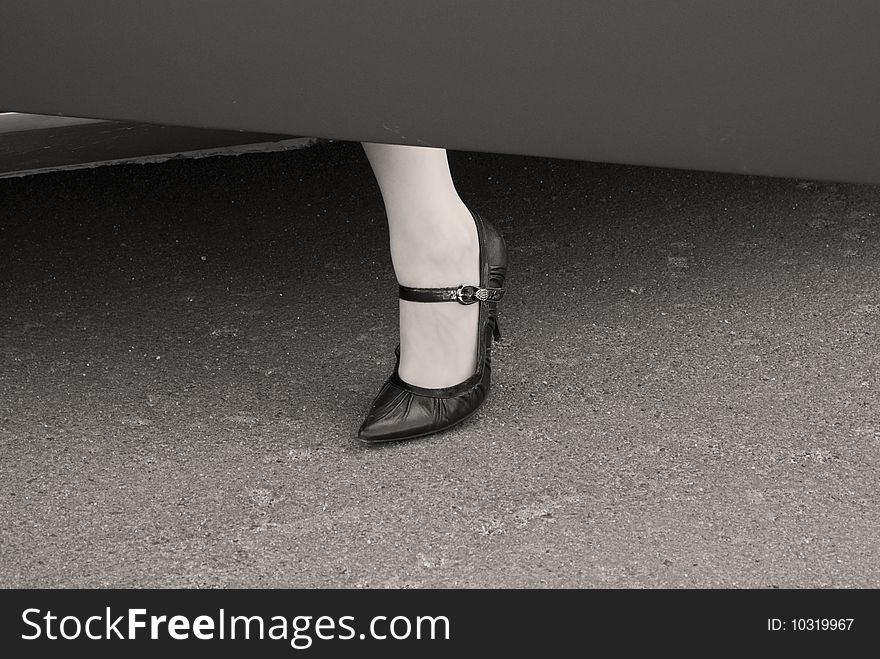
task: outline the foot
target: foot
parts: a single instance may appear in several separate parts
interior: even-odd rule
[[[400,300],[400,361],[398,372],[401,379],[412,385],[428,388],[443,388],[461,383],[475,373],[479,311],[479,305],[465,305],[453,303],[423,303]],[[391,248],[396,277],[401,285],[424,288],[457,286],[463,284],[479,285],[479,241],[474,219],[462,202],[442,211],[431,209],[442,214],[442,219],[395,224],[422,228],[408,235],[392,235]]]

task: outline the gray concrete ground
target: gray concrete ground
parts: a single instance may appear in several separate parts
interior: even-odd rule
[[[880,188],[469,153],[449,154],[461,194],[503,230],[511,248],[510,290],[500,312],[506,339],[496,350],[491,399],[472,421],[443,436],[371,449],[353,438],[373,395],[391,369],[396,338],[396,301],[381,200],[359,145],[332,143],[292,152],[108,167],[0,181],[0,586],[678,587],[878,586],[880,407]]]

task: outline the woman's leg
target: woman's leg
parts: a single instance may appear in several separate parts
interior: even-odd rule
[[[445,287],[479,283],[479,248],[476,228],[473,218],[453,186],[445,149],[370,143],[362,143],[381,190],[389,226],[392,263],[399,284],[412,287]],[[401,353],[399,371],[400,378],[413,385],[429,388],[447,387],[462,382],[474,373],[479,305],[424,303],[400,300],[400,333]]]

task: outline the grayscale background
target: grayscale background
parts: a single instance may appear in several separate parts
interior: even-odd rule
[[[879,12],[877,3],[761,2],[721,3],[547,2],[546,22],[534,21],[533,3],[155,2],[145,11],[131,2],[32,2],[0,7],[0,215],[0,587],[879,587],[880,464],[880,149]],[[461,198],[500,228],[511,250],[509,290],[499,312],[506,339],[495,347],[491,397],[472,420],[444,435],[374,448],[354,440],[361,418],[395,362],[397,302],[382,201],[358,139],[446,146]]]

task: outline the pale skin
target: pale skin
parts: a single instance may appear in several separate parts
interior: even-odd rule
[[[371,143],[362,143],[380,188],[388,220],[392,263],[399,284],[414,287],[447,287],[479,283],[479,249],[476,229],[473,218],[454,187],[445,149]],[[479,305],[463,305],[456,303],[424,303],[399,300],[401,359],[398,373],[404,381],[420,387],[439,388],[458,384],[474,373]]]

